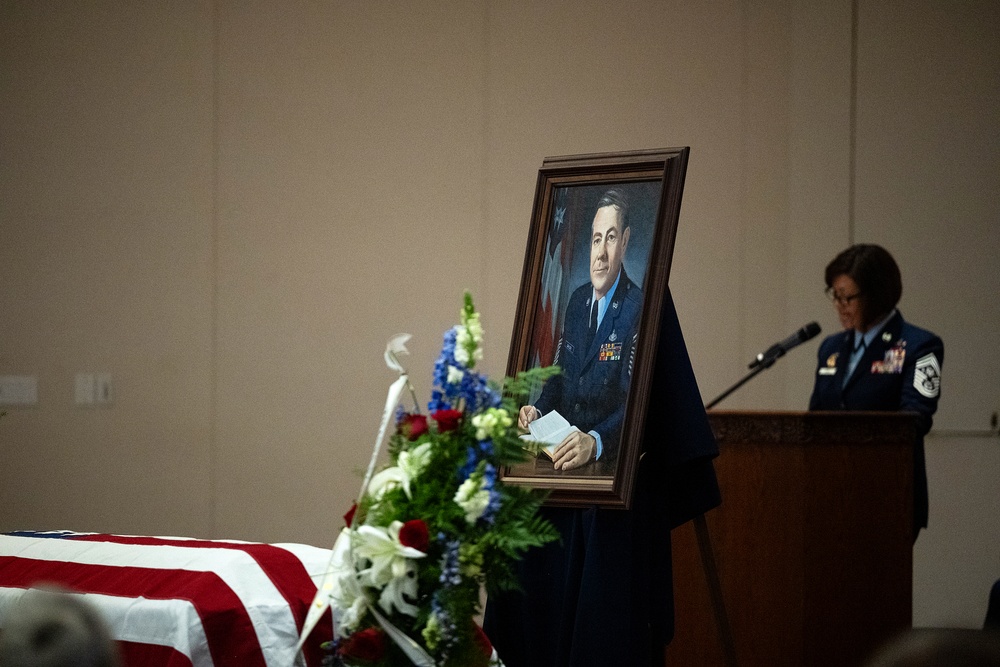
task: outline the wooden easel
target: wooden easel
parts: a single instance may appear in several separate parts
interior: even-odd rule
[[[733,635],[726,610],[713,547],[711,541],[706,518],[704,514],[700,514],[694,517],[693,522],[703,568],[708,586],[710,599],[722,652],[726,667],[738,667]]]

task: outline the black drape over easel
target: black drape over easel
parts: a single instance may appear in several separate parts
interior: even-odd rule
[[[712,461],[718,452],[685,345],[671,295],[667,291],[661,313],[660,336],[645,429],[644,452],[638,468],[631,510],[545,507],[542,512],[558,529],[563,539],[530,551],[518,566],[523,591],[491,596],[487,604],[484,627],[506,667],[583,667],[591,665],[663,666],[664,647],[673,637],[673,597],[670,530],[718,505],[721,499]]]

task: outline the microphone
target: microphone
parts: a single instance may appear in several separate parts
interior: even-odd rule
[[[804,326],[793,334],[773,345],[764,352],[758,354],[754,360],[749,364],[748,368],[753,369],[760,367],[765,368],[769,368],[779,358],[787,352],[798,345],[811,339],[820,333],[821,329],[820,325],[814,321]]]

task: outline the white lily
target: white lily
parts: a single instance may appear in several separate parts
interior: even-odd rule
[[[426,442],[411,450],[401,451],[397,459],[397,466],[387,467],[374,475],[369,483],[368,491],[376,501],[380,500],[385,493],[397,487],[402,487],[408,498],[411,498],[411,482],[418,477],[430,461],[431,455],[431,443]]]
[[[357,574],[352,572],[341,577],[339,581],[340,587],[335,606],[341,612],[337,622],[349,633],[356,629],[363,618],[371,602],[367,594],[359,584]]]
[[[354,543],[354,552],[357,557],[368,559],[371,563],[370,567],[360,572],[367,584],[380,589],[396,578],[405,577],[407,573],[407,560],[424,558],[426,554],[414,548],[402,545],[399,540],[399,531],[403,523],[397,520],[392,522],[388,529],[377,526],[363,525],[355,532]]]
[[[425,553],[415,548],[402,545],[399,540],[399,532],[403,524],[401,521],[393,521],[388,528],[366,525],[360,527],[354,534],[354,548],[355,556],[369,561],[371,566],[358,572],[360,584],[381,589],[379,604],[387,613],[391,613],[393,605],[402,613],[414,616],[418,613],[418,608],[405,600],[404,595],[415,600],[417,593],[416,564],[414,560],[426,557]]]
[[[407,597],[414,600],[417,598],[418,590],[416,564],[408,559],[405,563],[405,571],[401,576],[395,577],[383,588],[378,602],[380,607],[388,614],[392,614],[392,607],[396,608],[402,613],[412,616],[416,616],[420,609],[406,600]]]
[[[405,472],[399,466],[392,466],[384,469],[374,475],[368,485],[368,493],[377,501],[381,500],[382,496],[387,492],[397,487],[402,486],[409,497],[409,480]]]
[[[335,623],[337,627],[343,627],[348,634],[356,629],[372,601],[358,582],[358,576],[354,569],[350,553],[351,532],[345,527],[336,541],[331,555],[330,566],[331,581],[323,586],[328,589],[335,615]]]

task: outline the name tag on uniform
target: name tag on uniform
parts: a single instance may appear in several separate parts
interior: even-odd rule
[[[598,361],[602,362],[607,361],[615,361],[620,360],[621,355],[622,343],[605,343],[600,346],[599,352]]]
[[[834,375],[838,372],[836,366],[839,353],[834,353],[827,358],[826,366],[818,368],[818,375]]]

